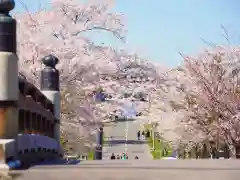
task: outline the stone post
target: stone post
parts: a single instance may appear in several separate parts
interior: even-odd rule
[[[12,18],[9,14],[10,11],[14,9],[16,3],[12,0],[0,0],[0,84],[1,82],[0,89],[0,160],[0,164],[4,164],[8,158],[13,158],[16,154],[15,140],[18,134],[18,101],[19,95],[18,80],[18,58],[16,54],[16,20]]]
[[[93,159],[98,160],[102,160],[102,156],[103,142],[103,129],[104,128],[100,127],[96,134],[96,143],[97,145],[95,151],[95,158]]]
[[[42,59],[42,61],[45,66],[41,73],[41,92],[53,103],[54,107],[54,115],[58,122],[54,124],[54,130],[53,135],[54,133],[54,138],[59,144],[60,145],[60,105],[61,105],[60,102],[61,96],[60,98],[59,83],[59,72],[55,67],[59,60],[55,56],[51,55],[48,55]]]

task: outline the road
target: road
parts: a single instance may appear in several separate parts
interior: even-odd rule
[[[127,160],[129,161],[118,160],[114,161],[108,160],[104,161],[84,161],[82,164],[69,166],[66,165],[62,166],[52,166],[36,167],[27,171],[15,172],[12,173],[18,173],[20,176],[16,179],[23,180],[39,180],[43,179],[52,180],[65,180],[70,179],[93,180],[145,180],[152,179],[150,180],[168,179],[175,180],[173,179],[182,180],[200,180],[204,179],[209,180],[239,180],[240,174],[240,160],[138,160]]]
[[[116,155],[120,155],[125,152],[129,155],[129,159],[134,159],[136,155],[137,156],[142,160],[148,160],[152,159],[151,155],[150,154],[148,145],[146,141],[138,140],[136,135],[138,130],[140,129],[140,125],[136,122],[131,120],[124,120],[120,122],[113,123],[112,126],[107,126],[104,130],[104,139],[103,156],[103,160],[109,160],[110,157],[113,152]]]
[[[105,146],[104,151],[105,159],[101,161],[84,161],[76,165],[65,165],[43,166],[37,166],[25,171],[12,171],[12,174],[18,177],[14,179],[25,180],[42,180],[40,179],[55,180],[79,179],[86,180],[144,180],[148,179],[155,180],[163,179],[192,180],[200,180],[204,179],[208,180],[239,180],[240,174],[240,161],[228,159],[229,160],[151,160],[148,153],[145,153],[148,147],[145,143],[134,144],[133,142],[136,142],[136,132],[138,129],[138,125],[130,120],[126,126],[126,122],[120,122],[114,125],[106,127],[105,132],[105,136],[114,135],[113,143],[112,147]],[[127,136],[128,143],[126,149],[130,156],[130,160],[109,160],[109,156],[111,152],[120,153],[124,151],[126,142],[124,139]],[[131,160],[136,154],[141,158],[138,160]],[[137,152],[135,152],[137,148]]]

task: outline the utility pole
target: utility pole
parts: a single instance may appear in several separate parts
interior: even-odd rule
[[[152,148],[154,152],[155,150],[155,143],[156,135],[156,131],[157,123],[154,123],[153,126],[152,130],[153,128],[152,137],[153,143],[153,147]]]
[[[155,131],[153,127],[152,130],[152,150],[155,151]]]

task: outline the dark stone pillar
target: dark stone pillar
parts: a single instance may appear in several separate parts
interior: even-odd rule
[[[14,9],[16,3],[12,0],[0,0],[0,84],[1,82],[0,91],[0,138],[5,139],[5,138],[10,139],[15,139],[18,134],[18,98],[19,94],[18,85],[18,58],[16,54],[16,20],[12,18],[9,14],[10,11]]]
[[[58,59],[58,58],[52,55],[49,55],[45,57],[44,56],[43,60],[42,60],[45,66],[41,73],[41,90],[54,91],[59,91],[59,72],[56,68],[55,66],[56,66],[59,60]]]
[[[99,129],[96,134],[96,143],[97,145],[95,149],[95,160],[102,160],[102,156],[103,142],[103,129],[102,127],[100,128]]]
[[[45,66],[41,73],[41,91],[52,103],[54,107],[54,115],[58,122],[60,121],[60,112],[61,112],[60,108],[61,104],[60,103],[61,99],[60,97],[60,93],[59,89],[60,89],[59,75],[59,71],[55,67],[59,61],[58,58],[52,55],[47,55],[49,56],[44,57],[42,61]],[[60,147],[60,123],[55,123],[53,133],[49,133],[53,135],[54,138],[58,143]]]
[[[18,58],[16,52],[16,20],[10,16],[10,11],[14,9],[15,5],[14,0],[0,0],[0,84],[1,82],[0,89],[0,139],[3,139],[0,143],[0,158],[1,164],[5,163],[9,160],[17,157],[17,145],[16,140],[18,135],[19,129],[19,118],[18,114],[19,106],[18,108],[19,92],[18,64]],[[3,141],[4,139],[8,139],[8,141]],[[7,166],[1,166],[4,168]]]

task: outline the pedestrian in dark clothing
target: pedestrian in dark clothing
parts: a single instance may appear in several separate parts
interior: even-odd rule
[[[145,131],[142,131],[142,140],[145,140]]]
[[[150,136],[150,131],[148,129],[146,133],[146,138],[149,138]]]
[[[113,160],[117,159],[116,158],[113,152],[110,159]]]
[[[120,157],[121,156],[117,155],[117,159],[120,159]]]
[[[112,147],[113,140],[113,136],[110,136],[109,139],[109,145],[108,143],[109,147]]]
[[[141,132],[139,131],[138,130],[137,135],[138,140],[140,140]]]

